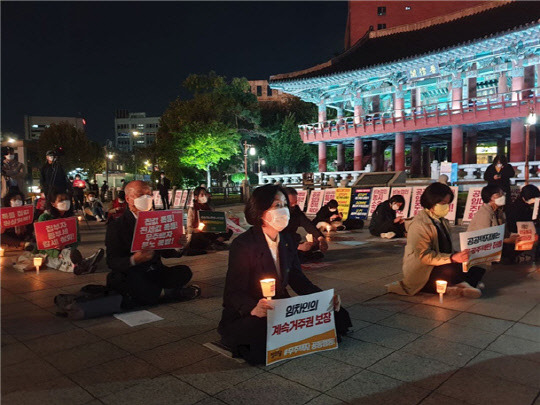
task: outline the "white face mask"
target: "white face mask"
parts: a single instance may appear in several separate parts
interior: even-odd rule
[[[398,211],[400,209],[400,205],[396,203],[392,204],[391,208],[395,211]]]
[[[199,197],[198,200],[201,204],[203,204],[207,203],[208,199],[206,196],[201,196],[203,197]]]
[[[334,208],[332,208],[328,210],[331,212],[335,212],[338,210]]]
[[[536,199],[534,198],[530,199],[525,202],[530,205],[534,204]]]
[[[95,200],[95,197],[89,197],[90,198],[88,198],[90,202],[91,200],[91,202]]]
[[[16,156],[9,154],[11,155],[6,155],[6,159],[9,160],[13,160],[15,157]]]
[[[274,209],[267,212],[269,213],[270,219],[264,221],[270,226],[279,232],[286,228],[289,222],[290,215],[287,207],[283,208]]]
[[[504,206],[506,201],[506,199],[505,195],[502,196],[493,200],[496,205],[499,206]]]
[[[499,163],[495,166],[498,168],[502,168],[504,166],[500,163]]]
[[[124,200],[122,199],[118,199],[119,204],[120,203],[124,203]]]
[[[11,200],[10,203],[11,207],[18,207],[23,205],[23,201],[21,200]]]
[[[149,211],[152,207],[153,197],[149,195],[142,195],[134,200],[134,204],[136,208],[140,211]]]
[[[67,211],[70,209],[71,202],[68,200],[64,200],[62,201],[57,203],[56,206],[57,210],[66,212]]]

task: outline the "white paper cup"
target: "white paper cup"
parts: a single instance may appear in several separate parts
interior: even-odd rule
[[[263,295],[265,298],[270,299],[275,296],[275,279],[271,278],[267,278],[269,279],[264,279],[260,281]]]
[[[447,285],[447,281],[443,280],[436,280],[436,287],[437,293],[442,294],[444,294],[446,291]]]

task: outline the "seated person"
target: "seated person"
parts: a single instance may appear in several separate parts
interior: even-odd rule
[[[123,190],[118,192],[118,194],[117,198],[113,200],[112,204],[112,208],[108,211],[108,219],[115,219],[121,217],[124,213],[127,207],[127,204],[125,200],[125,190],[124,192]]]
[[[163,264],[161,258],[181,257],[183,252],[179,249],[147,250],[132,253],[131,248],[137,215],[141,211],[148,211],[152,209],[153,198],[150,186],[142,181],[130,181],[125,188],[125,194],[128,208],[121,217],[108,223],[106,235],[107,265],[112,270],[107,277],[107,285],[114,290],[123,295],[123,308],[130,308],[136,305],[153,305],[159,302],[164,289],[164,300],[185,300],[194,298],[200,295],[200,288],[196,286],[185,287],[192,277],[192,272],[188,266],[180,265],[168,267]]]
[[[405,205],[405,201],[402,195],[393,195],[390,199],[379,204],[374,212],[373,212],[369,229],[371,234],[383,238],[391,239],[395,237],[400,238],[406,236],[404,221],[404,218],[396,218],[396,212],[402,209]]]
[[[290,219],[288,225],[282,232],[290,234],[297,245],[299,259],[302,264],[312,260],[321,260],[324,256],[324,252],[328,250],[328,245],[324,236],[307,217],[297,204],[297,190],[291,187],[285,188],[289,202]],[[297,233],[298,227],[303,227],[309,235],[306,242],[301,243],[301,236]]]
[[[44,213],[47,207],[47,201],[45,195],[42,193],[37,197],[36,198],[33,203],[34,205],[34,222],[35,220],[36,222],[40,215]]]
[[[289,298],[288,285],[299,295],[304,295],[322,291],[303,274],[296,251],[296,246],[290,234],[282,232],[288,224],[289,218],[288,204],[285,190],[280,186],[268,184],[255,189],[245,208],[246,221],[253,226],[234,240],[231,245],[228,268],[225,285],[222,317],[218,329],[224,345],[230,348],[234,356],[242,357],[251,364],[265,363],[266,353],[267,323],[267,311],[273,308],[272,303],[263,297],[260,283],[260,279],[271,278],[276,279],[275,299]],[[339,306],[339,297],[335,296],[334,302],[336,329],[338,336],[344,335],[352,325],[347,311]]]
[[[199,223],[198,211],[214,211],[213,207],[210,204],[208,191],[204,187],[200,186],[195,188],[193,196],[193,206],[188,208],[187,221],[187,228],[188,248],[196,250],[214,249],[215,250],[225,250],[229,247],[224,242],[230,239],[232,232],[230,229],[227,233],[217,233],[205,232],[202,224]]]
[[[411,222],[408,230],[407,241],[403,258],[403,280],[386,285],[389,292],[405,295],[414,295],[420,292],[436,293],[436,280],[444,280],[448,282],[447,293],[472,298],[479,298],[482,294],[481,290],[477,287],[485,272],[482,268],[472,266],[466,274],[462,269],[462,263],[467,262],[469,258],[469,251],[465,250],[454,254],[449,223],[445,218],[449,210],[449,205],[454,197],[452,190],[446,185],[436,182],[427,187],[421,197],[421,205],[424,209],[417,214]]]
[[[34,237],[34,231],[33,224],[27,224],[29,225],[19,226],[8,228],[2,228],[0,240],[2,245],[6,245],[7,247],[22,248],[31,251],[34,249],[33,243]],[[4,198],[2,202],[2,207],[19,207],[24,205],[24,195],[17,189],[12,189]]]
[[[87,196],[87,200],[84,204],[85,212],[86,215],[93,219],[94,218],[99,222],[106,221],[103,209],[103,205],[94,192],[90,192]]]
[[[77,275],[94,272],[98,263],[103,257],[104,253],[104,249],[99,249],[89,258],[83,259],[81,252],[77,249],[80,239],[79,227],[77,221],[77,240],[76,242],[61,249],[54,249],[40,250],[39,253],[47,255],[46,266],[55,269],[65,272],[72,272]],[[56,194],[52,194],[51,198],[48,202],[47,210],[38,218],[38,222],[41,222],[56,219],[73,217],[73,209],[69,195],[63,192]]]
[[[318,211],[315,218],[312,222],[321,232],[325,231],[329,232],[333,230],[336,231],[340,231],[345,229],[342,220],[342,214],[338,210],[338,203],[335,199],[331,200]]]

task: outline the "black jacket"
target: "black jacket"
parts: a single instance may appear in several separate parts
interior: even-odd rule
[[[327,205],[324,205],[317,213],[315,218],[314,218],[312,222],[315,226],[316,225],[320,222],[326,222],[330,223],[330,218],[334,215],[339,214],[339,211],[331,212]]]
[[[113,271],[127,272],[133,269],[149,269],[151,265],[158,266],[163,266],[161,257],[169,258],[182,256],[182,252],[178,252],[174,249],[156,250],[154,256],[150,261],[133,266],[131,266],[130,259],[132,255],[131,248],[136,221],[135,216],[128,208],[123,215],[108,224],[106,234],[106,259],[108,267]]]
[[[490,164],[487,168],[484,175],[484,179],[488,182],[489,185],[497,185],[503,189],[507,194],[507,198],[511,197],[510,196],[510,178],[515,177],[515,172],[513,168],[510,164],[505,164],[499,173],[497,172],[494,164]],[[502,177],[499,179],[495,179],[494,176],[499,175]]]
[[[369,228],[371,234],[374,235],[379,236],[381,232],[386,232],[386,229],[391,226],[396,218],[396,211],[394,211],[389,203],[389,200],[386,200],[378,205],[375,211],[373,212]]]
[[[521,222],[532,221],[533,210],[533,206],[528,204],[520,197],[518,197],[515,202],[509,205],[505,212],[506,216],[506,230],[512,233],[517,233],[517,222]]]
[[[296,241],[296,234],[299,227],[303,227],[307,233],[313,235],[314,240],[323,235],[301,210],[298,205],[290,209],[290,218],[288,226],[281,232],[287,233],[292,235],[294,241]]]
[[[167,197],[168,195],[168,190],[170,189],[171,183],[169,179],[165,177],[162,180],[161,178],[158,184],[158,189],[161,196],[163,196]]]
[[[61,164],[55,161],[53,164],[46,163],[40,170],[40,184],[41,190],[47,197],[50,192],[57,193],[64,192],[62,193],[68,192],[70,188],[65,171]]]
[[[290,235],[286,233],[280,233],[279,254],[279,260],[282,277],[279,277],[272,256],[261,227],[257,226],[251,228],[236,238],[230,246],[228,269],[226,277],[222,318],[220,324],[220,329],[240,318],[249,316],[252,310],[263,296],[260,284],[260,280],[267,278],[276,278],[276,299],[290,297],[286,288],[289,284],[297,294],[304,295],[322,291],[316,286],[303,274],[297,254],[297,248]]]

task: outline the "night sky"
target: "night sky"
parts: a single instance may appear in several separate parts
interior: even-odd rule
[[[23,115],[78,116],[86,117],[88,137],[101,142],[114,138],[114,111],[123,107],[133,112],[145,111],[149,116],[160,115],[179,94],[182,81],[191,73],[205,73],[211,70],[228,77],[245,77],[249,79],[267,79],[270,75],[303,69],[325,61],[343,50],[344,37],[348,2],[61,2],[1,2],[2,61],[1,122],[3,132],[14,132],[23,137]]]

